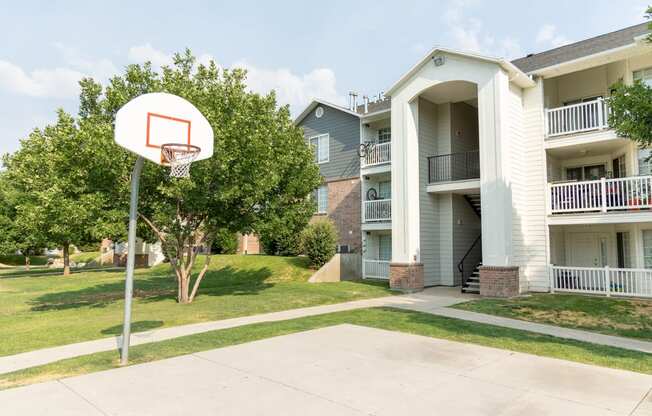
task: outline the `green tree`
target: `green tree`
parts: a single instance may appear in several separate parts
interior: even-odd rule
[[[80,129],[111,144],[107,152],[120,155],[119,159],[107,157],[110,166],[104,167],[117,185],[109,194],[116,207],[126,212],[129,170],[135,158],[113,145],[112,124],[119,107],[141,94],[151,92],[167,92],[183,97],[192,103],[206,116],[214,130],[215,137],[213,158],[193,163],[190,178],[169,178],[167,169],[147,163],[142,174],[138,217],[150,228],[148,238],[159,238],[174,270],[178,288],[177,298],[180,303],[192,302],[211,261],[208,253],[202,268],[192,282],[192,270],[199,252],[209,253],[218,232],[249,232],[256,223],[281,204],[302,204],[319,183],[320,177],[302,133],[293,123],[287,106],[278,107],[274,93],[261,95],[246,91],[244,70],[222,70],[212,62],[208,65],[198,65],[189,50],[182,54],[176,54],[173,65],[163,68],[160,74],[153,70],[150,63],[128,66],[124,74],[113,78],[105,89],[91,80],[82,81],[80,112]],[[141,229],[138,233],[144,237],[145,230]]]
[[[647,148],[652,145],[652,88],[640,80],[636,80],[632,85],[625,85],[622,81],[612,86],[612,92],[609,99],[610,114],[608,119],[610,127],[614,129],[618,136],[628,138],[638,143],[640,147]],[[652,7],[648,7],[645,15],[648,19],[652,18]],[[646,42],[652,42],[652,33],[646,37]],[[652,30],[652,22],[647,26]]]
[[[105,191],[106,181],[103,172],[97,170],[95,155],[100,148],[96,137],[81,132],[77,123],[71,115],[59,109],[56,123],[33,131],[28,138],[22,140],[20,149],[12,155],[5,155],[4,160],[6,180],[10,182],[15,192],[15,218],[13,222],[14,230],[22,234],[22,243],[25,250],[33,244],[62,247],[65,276],[70,273],[70,246],[95,241],[109,229],[114,211]]]

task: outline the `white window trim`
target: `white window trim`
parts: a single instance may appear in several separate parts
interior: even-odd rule
[[[326,184],[322,185],[317,188],[316,199],[316,213],[319,214],[327,214],[328,210],[328,186],[329,185]],[[325,190],[326,196],[326,206],[324,211],[320,210],[320,199],[321,201],[320,193]]]
[[[316,163],[319,164],[328,163],[330,158],[330,138],[329,133],[325,133],[327,134],[322,134],[309,137],[308,142],[311,146],[315,146],[312,143],[316,138],[317,142],[316,149],[317,147],[317,159]],[[326,138],[326,159],[321,161],[319,160],[320,146],[319,144],[321,139]]]

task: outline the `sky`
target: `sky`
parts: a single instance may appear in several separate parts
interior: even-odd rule
[[[150,61],[157,67],[169,63],[173,53],[189,47],[202,63],[212,59],[222,67],[245,67],[248,71],[248,87],[263,94],[274,88],[281,104],[289,104],[294,116],[314,97],[345,105],[348,90],[373,96],[385,90],[434,46],[443,46],[512,59],[643,22],[647,2],[636,0],[551,0],[540,2],[484,0],[374,1],[216,1],[60,1],[0,0],[0,154],[15,151],[21,139],[36,127],[41,128],[55,120],[58,107],[75,114],[78,107],[78,80],[88,75],[103,83],[130,63]]]

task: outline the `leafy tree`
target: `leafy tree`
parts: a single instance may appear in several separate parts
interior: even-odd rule
[[[304,199],[299,201],[288,201],[285,203],[280,203],[268,212],[266,216],[262,218],[254,228],[259,235],[262,244],[266,253],[274,255],[289,256],[297,255],[301,253],[301,234],[315,211],[315,204],[313,199]]]
[[[638,143],[641,147],[646,148],[652,146],[652,88],[638,79],[631,85],[627,85],[622,82],[615,84],[612,88],[612,92],[609,101],[610,110],[609,121],[609,125],[616,131],[617,135],[630,139]],[[648,7],[646,11],[646,18],[652,18],[652,7]],[[652,33],[646,37],[646,42],[652,42]],[[652,22],[647,26],[652,30]]]
[[[102,171],[98,171],[94,156],[100,148],[96,137],[81,132],[74,118],[60,109],[56,123],[33,131],[28,138],[22,140],[20,150],[4,157],[6,180],[10,182],[15,192],[15,217],[12,228],[21,236],[13,241],[20,244],[21,250],[28,250],[37,246],[62,246],[64,264],[63,275],[70,274],[69,246],[84,244],[97,239],[111,227],[113,210],[104,190],[108,185]]]
[[[82,81],[80,112],[80,129],[114,147],[106,150],[121,157],[106,156],[110,166],[104,168],[116,184],[115,189],[107,191],[116,207],[126,212],[129,168],[133,165],[134,157],[112,145],[112,123],[119,108],[138,95],[149,92],[168,92],[182,97],[193,103],[206,117],[215,131],[214,157],[192,164],[191,178],[169,178],[167,169],[147,163],[142,174],[138,217],[150,228],[148,238],[159,238],[174,270],[178,286],[178,302],[191,303],[209,266],[209,255],[191,287],[193,267],[200,252],[208,253],[219,232],[249,232],[258,221],[281,204],[301,204],[319,183],[320,178],[309,148],[305,143],[302,133],[292,122],[287,106],[278,107],[274,92],[264,95],[247,92],[245,82],[246,73],[242,70],[222,70],[212,62],[208,65],[197,65],[194,57],[187,49],[184,54],[176,54],[173,65],[163,68],[160,74],[153,70],[150,63],[128,66],[124,74],[113,78],[105,89],[91,80]],[[138,234],[145,237],[145,230],[141,229]]]

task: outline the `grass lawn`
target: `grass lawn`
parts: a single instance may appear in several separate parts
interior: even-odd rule
[[[11,266],[24,266],[25,262],[24,256],[20,255],[0,255],[0,264]],[[30,256],[31,265],[45,265],[47,262],[47,256]]]
[[[312,284],[306,282],[312,272],[307,266],[307,259],[265,256],[235,256],[222,255],[214,257],[209,271],[201,284],[197,298],[191,305],[176,304],[176,285],[169,266],[165,264],[149,269],[138,269],[135,278],[132,330],[136,332],[157,328],[257,314],[282,310],[384,296],[390,294],[386,284],[351,282]],[[124,271],[101,271],[76,272],[67,278],[61,275],[4,278],[0,277],[0,356],[121,334],[124,290]]]
[[[70,260],[76,263],[82,262],[83,263],[88,263],[94,260],[99,259],[100,255],[100,251],[96,251],[94,252],[83,252],[75,253],[70,255]]]
[[[635,338],[652,341],[652,301],[645,300],[621,299],[564,294],[534,294],[536,295],[507,299],[480,299],[455,305],[454,308],[494,315],[591,331],[611,335]]]
[[[161,342],[135,346],[130,349],[130,365],[138,364],[195,352],[218,348],[286,334],[345,323],[360,325],[494,347],[521,352],[620,369],[652,374],[652,355],[648,354],[564,339],[522,331],[441,317],[424,313],[387,308],[372,308],[327,314],[271,323],[262,323],[192,335]],[[69,359],[0,376],[0,389],[93,372],[117,367],[119,358],[116,350]]]

